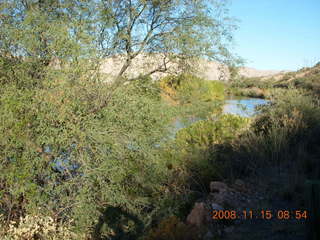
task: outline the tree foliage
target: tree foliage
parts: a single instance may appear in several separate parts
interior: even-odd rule
[[[99,44],[106,56],[123,55],[125,61],[118,75],[121,76],[139,54],[157,54],[161,56],[163,60],[160,64],[153,69],[146,71],[146,75],[159,71],[166,71],[170,62],[181,62],[180,66],[186,68],[191,66],[185,61],[205,56],[211,59],[230,60],[229,52],[226,47],[227,41],[231,39],[230,29],[234,28],[232,19],[226,16],[225,7],[222,1],[212,1],[168,0],[164,1],[146,0],[137,0],[119,1],[109,0],[107,1],[102,1],[99,6],[102,10],[97,17],[98,24]]]
[[[230,59],[225,47],[229,36],[229,19],[224,18],[224,13],[220,11],[225,6],[209,1],[172,0],[168,1],[142,0],[138,1],[78,0],[3,0],[0,5],[0,127],[0,215],[4,215],[7,223],[11,220],[18,220],[26,216],[35,216],[40,212],[59,224],[74,220],[73,227],[78,231],[97,235],[110,234],[112,225],[104,216],[112,208],[129,221],[118,218],[114,220],[119,225],[113,229],[139,231],[137,225],[149,225],[153,217],[170,197],[168,184],[174,177],[160,156],[161,145],[166,137],[171,115],[169,109],[161,100],[157,86],[147,77],[153,72],[166,70],[167,61],[179,62],[186,70],[189,66],[187,60],[203,57]],[[156,69],[147,69],[145,74],[125,85],[124,73],[139,54],[159,54],[164,60]],[[117,79],[113,85],[103,82],[99,70],[100,59],[117,55],[123,56],[125,60]]]

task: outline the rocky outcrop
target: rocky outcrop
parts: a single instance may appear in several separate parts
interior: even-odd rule
[[[233,232],[235,228],[234,226],[240,223],[241,219],[237,218],[232,220],[214,218],[213,211],[221,211],[225,212],[232,211],[240,212],[247,208],[249,204],[255,204],[254,201],[260,200],[249,191],[246,183],[242,179],[238,179],[232,184],[227,184],[223,182],[217,181],[212,181],[209,186],[210,192],[205,199],[203,199],[200,201],[196,202],[193,208],[190,213],[187,217],[186,222],[191,227],[197,227],[198,229],[202,229],[204,233],[201,239],[212,239],[213,236],[221,236],[225,234],[229,234]]]
[[[194,207],[188,216],[186,221],[187,221],[188,224],[193,225],[199,227],[203,226],[205,223],[207,218],[208,212],[206,208],[204,203],[202,202],[198,203],[195,203],[195,205]]]
[[[230,78],[230,73],[229,68],[225,65],[215,61],[209,61],[202,59],[197,65],[196,70],[197,68],[196,75],[208,80],[217,80],[228,81]],[[163,62],[163,57],[160,55],[139,55],[133,60],[131,65],[127,71],[125,76],[129,78],[134,78],[151,70],[155,69],[160,66]],[[118,74],[125,60],[119,56],[105,59],[102,63],[100,67],[100,72],[102,73],[111,80],[115,76]],[[253,68],[241,67],[239,71],[240,76],[249,77],[270,77],[281,72],[282,71],[268,70],[258,70]],[[168,72],[164,73],[163,72],[159,72],[152,74],[152,79],[157,80],[169,74],[182,72],[177,64],[169,63],[165,66],[168,68]]]
[[[213,181],[215,182],[210,182],[210,189],[211,193],[217,192],[220,193],[224,192],[228,190],[228,188],[227,184],[226,184],[222,182]]]

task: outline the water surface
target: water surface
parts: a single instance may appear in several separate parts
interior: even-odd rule
[[[252,117],[258,113],[257,109],[255,108],[259,105],[263,105],[268,103],[268,100],[256,98],[245,98],[229,97],[231,98],[225,100],[222,109],[223,107],[222,112],[228,114],[233,114],[238,115],[244,117]],[[176,133],[181,129],[187,127],[196,122],[200,120],[204,120],[204,118],[202,118],[193,116],[191,117],[182,119],[178,117],[174,120],[173,125],[173,129],[170,135],[174,138]]]
[[[244,99],[229,99],[225,100],[225,103],[223,107],[223,113],[226,113],[239,115],[243,117],[251,117],[258,113],[256,109],[257,105],[263,105],[268,103],[268,100],[256,98],[246,98]]]

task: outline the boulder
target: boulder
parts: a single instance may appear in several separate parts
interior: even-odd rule
[[[228,190],[228,186],[225,183],[217,181],[213,181],[211,182],[210,183],[210,191],[213,192],[223,192]]]
[[[205,222],[206,221],[206,217],[208,214],[208,210],[205,208],[205,204],[202,202],[198,203],[195,203],[195,205],[191,212],[190,213],[187,217],[187,223],[191,225],[197,226],[198,227],[202,226]]]
[[[224,208],[218,204],[214,203],[211,204],[212,210],[212,211],[217,210],[215,211],[219,211],[222,210],[220,211],[224,210]]]
[[[237,190],[240,191],[246,191],[246,186],[244,181],[240,179],[237,179],[235,182],[233,187]]]
[[[206,240],[210,240],[214,239],[214,236],[212,232],[210,231],[208,231],[205,235],[203,239]]]
[[[244,181],[240,179],[236,179],[235,184],[236,185],[241,186],[245,186],[245,185]]]
[[[235,230],[234,226],[228,226],[230,227],[226,227],[224,230],[225,233],[231,233]]]

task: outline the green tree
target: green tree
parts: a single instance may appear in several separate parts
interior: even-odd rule
[[[135,57],[142,53],[152,53],[163,54],[164,61],[158,68],[152,69],[146,74],[150,74],[156,71],[164,71],[166,68],[165,64],[177,59],[182,60],[198,57],[206,56],[212,59],[220,59],[229,60],[228,50],[225,47],[225,39],[231,40],[230,30],[234,27],[232,19],[228,18],[224,13],[225,9],[224,1],[214,1],[202,0],[198,1],[182,0],[169,0],[165,1],[143,0],[133,0],[119,1],[110,0],[106,1],[101,1],[101,12],[100,18],[102,41],[100,42],[107,56],[111,56],[117,54],[125,54],[125,61],[118,75],[121,76],[127,69]],[[174,54],[174,59],[170,58],[170,54]]]
[[[153,217],[170,196],[167,191],[168,179],[173,177],[159,153],[161,144],[167,136],[170,112],[159,96],[159,91],[148,77],[153,72],[166,70],[167,61],[175,61],[188,69],[187,60],[203,56],[228,59],[223,39],[229,36],[227,20],[218,13],[222,6],[204,1],[129,1],[49,0],[3,0],[0,7],[0,128],[0,214],[8,221],[30,214],[34,216],[40,213],[51,217],[60,224],[73,218],[75,228],[82,232],[89,233],[95,229],[100,234],[107,233],[110,221],[102,221],[105,210],[112,207],[141,222],[147,226]],[[165,60],[162,65],[125,85],[123,75],[139,54],[160,54]],[[120,54],[126,59],[113,86],[99,81],[99,59]],[[115,223],[133,231],[123,220],[119,218]],[[208,5],[217,13],[209,12]]]
[[[232,31],[235,27],[233,18],[228,17],[225,1],[205,0],[199,0],[195,1],[187,0],[168,0],[164,1],[146,0],[124,0],[120,1],[110,0],[98,2],[99,13],[96,17],[96,33],[99,37],[99,46],[103,53],[103,56],[120,56],[123,60],[123,64],[117,75],[113,88],[114,89],[125,81],[131,80],[122,77],[139,55],[145,55],[152,56],[159,59],[158,63],[151,67],[146,67],[144,76],[148,76],[157,72],[167,72],[174,66],[181,71],[191,71],[196,69],[197,61],[203,57],[210,60],[214,59],[225,63],[229,63],[234,60],[227,48],[232,40]],[[107,101],[97,108],[99,109],[107,105]]]

